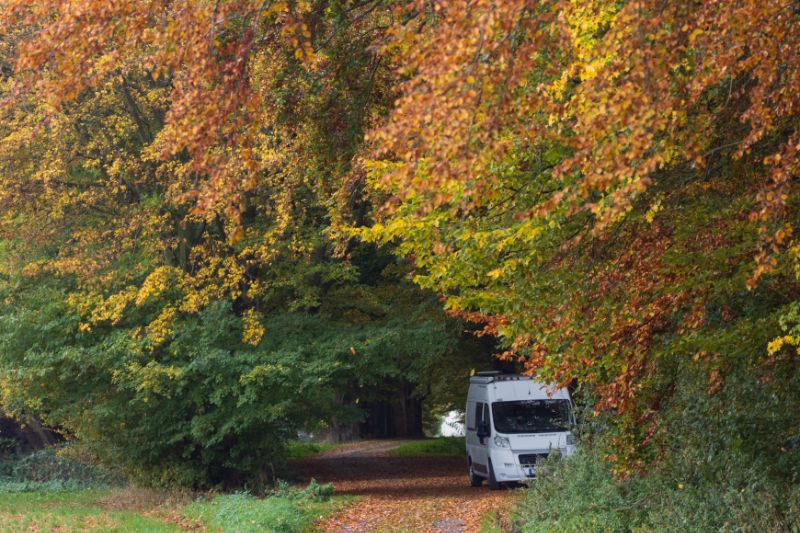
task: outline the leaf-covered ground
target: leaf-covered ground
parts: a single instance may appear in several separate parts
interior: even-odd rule
[[[432,457],[394,456],[389,453],[403,441],[366,441],[342,447],[297,463],[296,469],[305,478],[313,477],[321,483],[333,483],[336,494],[361,496],[356,502],[342,511],[318,523],[321,531],[344,533],[403,531],[459,533],[479,531],[488,516],[495,512],[501,516],[512,506],[515,496],[514,490],[489,491],[487,487],[471,488],[467,481],[465,459],[457,457]]]

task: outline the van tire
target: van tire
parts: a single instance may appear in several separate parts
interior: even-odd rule
[[[500,483],[497,481],[491,461],[490,459],[488,462],[489,477],[488,480],[488,485],[490,490],[499,490],[501,487]]]
[[[483,478],[476,473],[474,471],[472,464],[471,457],[468,462],[468,472],[470,484],[473,487],[478,487],[482,486]]]

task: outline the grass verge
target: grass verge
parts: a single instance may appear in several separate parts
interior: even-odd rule
[[[0,531],[146,531],[155,533],[183,531],[180,526],[154,516],[148,516],[142,510],[120,509],[109,506],[106,501],[113,491],[107,489],[84,489],[47,492],[7,492],[0,495]]]
[[[354,497],[335,497],[320,495],[315,487],[320,488],[312,482],[308,489],[301,491],[280,492],[267,498],[259,499],[245,493],[237,493],[217,496],[207,501],[199,500],[181,509],[180,514],[188,520],[198,522],[213,531],[244,533],[268,532],[281,533],[299,533],[313,530],[315,524],[353,502]]]
[[[332,487],[318,485],[312,482],[306,489],[300,490],[283,485],[269,497],[257,498],[246,493],[212,495],[192,501],[189,496],[164,493],[152,490],[131,488],[104,489],[61,489],[44,483],[37,488],[32,485],[25,486],[21,492],[15,492],[13,486],[0,493],[0,531],[116,531],[135,532],[144,531],[156,533],[203,529],[209,531],[246,533],[257,532],[291,533],[312,531],[315,523],[340,510],[353,501],[354,497],[332,496]]]
[[[208,494],[200,498],[181,491],[166,492],[129,486],[112,473],[86,465],[63,454],[66,448],[52,448],[20,458],[0,457],[0,531],[144,531],[157,533],[183,531],[187,529],[221,532],[250,532],[263,531],[281,533],[305,532],[313,529],[314,523],[350,504],[354,498],[334,496],[332,485],[320,485],[313,481],[303,490],[282,482],[264,498],[258,498],[246,493],[224,494]],[[295,442],[288,445],[287,454],[292,461],[334,449],[335,445]]]
[[[480,533],[503,533],[505,530],[500,515],[497,511],[493,511],[485,516],[481,522],[480,529]]]
[[[286,459],[289,461],[296,461],[335,449],[340,445],[309,442],[303,442],[293,441],[287,443],[285,449]]]
[[[390,452],[393,456],[437,456],[460,457],[465,456],[465,439],[457,437],[438,437],[436,438],[414,441],[410,441],[401,445]]]

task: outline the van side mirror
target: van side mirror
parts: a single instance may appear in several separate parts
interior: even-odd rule
[[[488,422],[483,422],[478,425],[477,430],[477,436],[481,444],[483,444],[484,439],[489,437],[491,434]]]

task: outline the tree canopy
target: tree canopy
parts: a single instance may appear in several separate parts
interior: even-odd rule
[[[343,315],[330,298],[356,302],[394,299],[366,281],[353,254],[371,244],[387,246],[402,259],[400,270],[428,292],[413,293],[424,308],[435,292],[451,315],[479,324],[503,343],[503,357],[521,361],[527,371],[564,385],[577,378],[594,411],[614,428],[608,451],[623,476],[659,460],[668,449],[667,438],[688,398],[684,387],[702,383],[704,398],[725,397],[731,421],[747,410],[733,388],[782,401],[789,413],[800,412],[797,383],[800,342],[800,250],[796,238],[800,133],[800,28],[796,3],[790,0],[696,1],[457,0],[388,2],[380,0],[131,2],[2,0],[0,4],[3,103],[0,125],[0,232],[10,310],[56,279],[59,306],[44,331],[57,330],[68,347],[89,338],[100,345],[122,338],[138,347],[138,362],[111,369],[112,382],[136,375],[137,387],[176,379],[179,367],[168,359],[188,329],[219,320],[227,347],[235,330],[243,360],[271,343],[276,317],[323,316],[331,328]],[[749,427],[770,427],[777,433],[773,456],[799,453],[800,422],[793,413],[782,425],[762,418],[724,429],[740,435]],[[393,319],[402,305],[378,319],[414,339],[416,328]],[[35,347],[6,349],[14,373]],[[4,396],[13,398],[13,371],[4,373]],[[443,323],[432,310],[423,323],[433,331]],[[236,387],[247,389],[249,365]],[[393,277],[394,291],[411,290]]]
[[[3,106],[0,128],[1,273],[0,336],[2,403],[6,411],[33,413],[78,439],[98,457],[154,483],[196,485],[256,483],[267,474],[284,441],[303,429],[313,431],[340,422],[358,422],[361,402],[394,401],[399,383],[410,383],[415,394],[443,408],[454,403],[472,367],[487,362],[487,350],[464,334],[465,325],[444,315],[436,297],[404,281],[409,264],[366,243],[331,238],[332,200],[370,122],[386,105],[385,67],[370,45],[375,15],[359,4],[275,5],[200,2],[135,4],[9,3],[2,5]],[[367,199],[357,190],[347,199],[351,214],[365,209]]]
[[[370,145],[362,160],[369,186],[382,201],[374,226],[356,231],[368,240],[398,243],[398,251],[416,258],[418,283],[444,295],[450,311],[485,322],[486,330],[505,339],[508,358],[521,357],[528,370],[565,384],[576,378],[596,395],[595,412],[615,412],[614,422],[622,431],[612,456],[623,460],[622,473],[654,456],[640,453],[644,444],[663,443],[668,433],[659,414],[677,386],[676,369],[689,364],[707,376],[707,394],[715,394],[736,366],[786,394],[796,383],[797,244],[794,235],[797,209],[798,79],[798,14],[793,2],[527,1],[496,2],[437,2],[420,29],[425,2],[399,9],[416,15],[397,19],[387,51],[402,65],[398,99],[384,122],[370,132]],[[797,438],[796,428],[784,433],[785,443]]]

